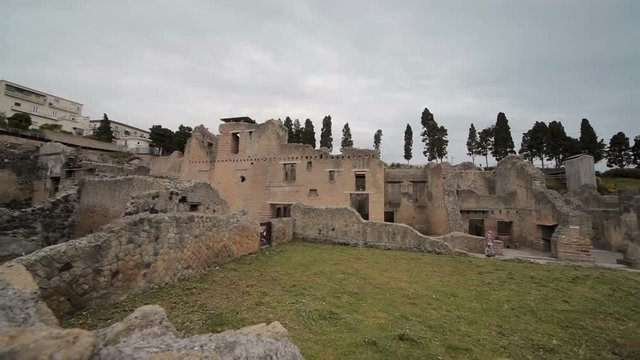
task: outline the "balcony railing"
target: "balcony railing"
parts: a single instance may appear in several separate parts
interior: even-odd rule
[[[46,103],[46,97],[30,95],[27,95],[6,89],[5,91],[5,95],[17,98],[35,103],[43,105],[47,104]]]

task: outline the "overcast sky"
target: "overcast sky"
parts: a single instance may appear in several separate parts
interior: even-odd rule
[[[580,120],[586,116],[606,143],[616,131],[623,131],[631,138],[640,133],[640,1],[590,0],[508,1],[345,1],[65,1],[0,0],[3,30],[0,34],[0,77],[83,103],[85,115],[99,119],[105,112],[112,119],[147,129],[156,123],[176,130],[179,124],[194,126],[203,124],[216,134],[220,117],[249,116],[260,122],[273,118],[313,119],[318,141],[323,115],[332,115],[334,148],[339,148],[342,126],[349,121],[356,147],[372,147],[375,129],[383,130],[382,150],[384,161],[403,161],[403,131],[408,122],[414,129],[414,163],[425,163],[419,136],[421,112],[426,106],[449,131],[449,152],[455,163],[468,159],[465,144],[471,122],[479,129],[494,123],[498,112],[506,112],[518,150],[521,136],[536,121],[561,120],[570,136],[578,136]]]

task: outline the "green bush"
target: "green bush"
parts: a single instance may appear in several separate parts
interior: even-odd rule
[[[616,177],[629,178],[640,179],[640,168],[618,168],[609,170],[603,172],[601,176],[606,177]]]

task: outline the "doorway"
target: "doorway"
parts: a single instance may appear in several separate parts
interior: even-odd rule
[[[469,219],[469,234],[477,236],[484,236],[485,229],[484,226],[484,219]]]

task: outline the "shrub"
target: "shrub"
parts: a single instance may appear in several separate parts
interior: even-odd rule
[[[609,170],[603,172],[601,176],[606,177],[616,177],[629,178],[640,179],[640,168],[618,168]]]

